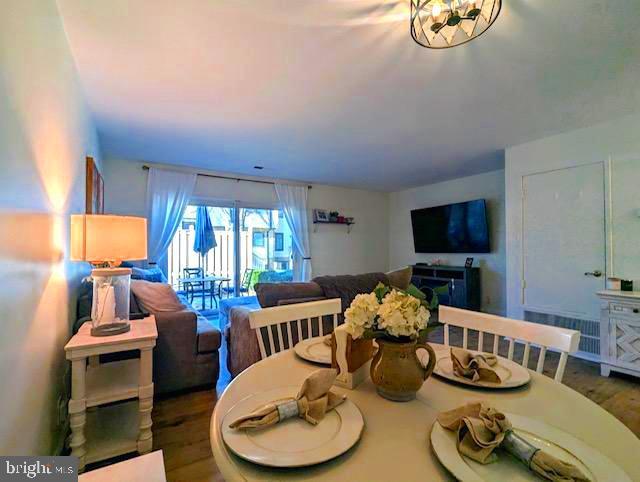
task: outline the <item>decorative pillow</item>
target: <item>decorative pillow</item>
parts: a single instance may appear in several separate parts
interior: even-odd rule
[[[389,279],[390,285],[397,288],[404,290],[408,289],[409,285],[411,284],[412,272],[413,271],[411,266],[407,266],[406,268],[399,269],[392,271],[386,273]]]
[[[168,284],[138,280],[131,280],[131,290],[135,295],[139,303],[143,309],[152,313],[169,312],[183,311],[186,307],[179,299],[173,288]]]
[[[132,272],[131,277],[132,280],[141,280],[158,283],[167,283],[167,280],[163,272],[157,267],[145,269],[133,266],[131,268]]]

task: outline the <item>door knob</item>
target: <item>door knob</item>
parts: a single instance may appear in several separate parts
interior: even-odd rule
[[[599,270],[595,270],[592,272],[585,272],[584,275],[587,276],[592,276],[598,278],[602,276],[604,274]]]

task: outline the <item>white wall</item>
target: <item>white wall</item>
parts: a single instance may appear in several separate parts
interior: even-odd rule
[[[66,262],[68,222],[68,213],[84,211],[84,162],[87,155],[99,157],[96,136],[85,106],[55,0],[8,0],[3,2],[0,17],[0,286],[0,322],[2,326],[0,341],[0,378],[2,385],[0,396],[0,455],[50,454],[57,448],[61,440],[55,406],[63,386],[62,380],[66,365],[63,348],[70,335],[71,319],[75,311],[72,295],[80,277],[88,272],[86,264]]]
[[[607,267],[608,274],[629,278],[640,282],[640,250],[638,241],[640,233],[640,219],[633,212],[640,207],[639,189],[640,183],[640,114],[625,117],[591,127],[549,137],[506,149],[505,163],[507,260],[507,307],[509,316],[522,318],[521,293],[521,275],[522,257],[521,248],[522,212],[522,177],[529,174],[599,162],[606,163],[610,161],[611,197],[607,200],[612,228],[608,234],[614,241],[608,245],[613,263]]]
[[[389,261],[391,269],[419,262],[428,262],[436,258],[443,259],[446,264],[462,266],[468,256],[474,257],[474,265],[481,267],[482,303],[481,310],[492,313],[504,314],[506,306],[505,268],[504,185],[504,171],[500,170],[392,193],[390,197],[389,218],[389,244],[390,250]],[[414,249],[411,224],[410,210],[483,198],[487,200],[491,247],[491,253],[483,254],[417,254]]]
[[[640,290],[640,141],[637,149],[631,159],[617,158],[612,159],[610,173],[611,194],[610,198],[611,208],[609,212],[611,216],[610,228],[611,232],[611,274],[620,278],[633,280],[637,290]]]
[[[354,217],[356,224],[351,227],[351,232],[347,233],[347,227],[336,225],[319,225],[316,232],[311,233],[312,262],[314,275],[353,274],[388,270],[389,238],[388,194],[378,192],[317,185],[309,193],[309,204],[311,209],[325,209],[331,211],[338,211],[346,216]]]
[[[386,271],[388,264],[389,243],[388,228],[388,194],[384,193],[319,185],[314,185],[309,194],[310,221],[312,209],[335,210],[355,218],[356,222],[349,235],[345,226],[327,225],[319,226],[315,233],[312,224],[311,241],[313,275],[340,274],[352,274],[376,271]],[[116,214],[145,215],[145,203],[147,171],[143,171],[141,162],[109,159],[104,161],[105,195],[105,212]],[[274,206],[278,204],[272,185],[207,178],[200,176],[197,181],[194,198],[237,201],[256,206]]]

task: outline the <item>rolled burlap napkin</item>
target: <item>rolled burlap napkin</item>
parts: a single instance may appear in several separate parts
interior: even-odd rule
[[[493,354],[483,353],[473,354],[466,350],[458,348],[451,348],[451,358],[453,365],[453,370],[456,375],[469,379],[475,382],[479,381],[483,381],[495,383],[501,383],[500,377],[494,369],[498,363],[497,357]]]
[[[277,423],[288,418],[299,417],[314,425],[318,424],[324,417],[326,413],[341,404],[347,398],[329,391],[337,375],[337,369],[321,369],[312,373],[303,383],[301,388],[296,397],[273,401],[232,422],[229,427],[235,429],[263,428]]]
[[[590,481],[578,468],[555,457],[533,446],[523,438],[513,432],[511,424],[504,414],[491,407],[481,403],[471,403],[464,406],[439,414],[437,420],[444,428],[457,432],[457,446],[460,453],[482,464],[490,463],[498,459],[494,449],[500,447],[522,462],[532,471],[544,479],[555,482],[586,482]]]

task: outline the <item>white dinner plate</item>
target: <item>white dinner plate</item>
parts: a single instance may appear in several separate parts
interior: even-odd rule
[[[526,439],[533,445],[562,460],[574,464],[593,482],[632,482],[626,473],[609,458],[571,435],[537,420],[514,414],[505,414],[511,422],[516,433]],[[485,465],[476,462],[459,454],[456,445],[456,433],[443,428],[436,420],[433,425],[431,433],[431,445],[438,459],[451,473],[458,480],[464,482],[498,482],[505,481],[512,482],[539,481],[540,479],[512,457],[503,451],[498,451],[498,461]]]
[[[529,371],[521,365],[513,361],[497,356],[498,363],[497,366],[493,367],[496,372],[501,378],[501,383],[497,383],[485,381],[479,381],[475,382],[469,379],[456,375],[453,370],[453,364],[450,354],[450,348],[435,348],[437,359],[433,373],[436,375],[454,382],[475,387],[498,389],[506,389],[518,387],[528,384],[531,379]],[[427,356],[427,354],[421,352],[418,356]],[[475,354],[480,352],[468,350],[470,353]]]
[[[355,404],[347,399],[335,409],[327,413],[324,419],[315,426],[298,417],[289,419],[264,429],[244,430],[235,430],[228,427],[231,422],[261,406],[272,401],[296,396],[300,387],[282,387],[265,392],[254,394],[238,402],[223,418],[221,430],[223,439],[229,449],[239,457],[258,464],[273,467],[300,467],[318,464],[334,458],[347,451],[357,443],[361,436],[364,426],[364,422],[361,412]]]
[[[327,365],[331,365],[331,347],[324,343],[325,337],[316,337],[307,339],[301,341],[294,346],[295,353],[300,357],[306,360],[317,363]]]

